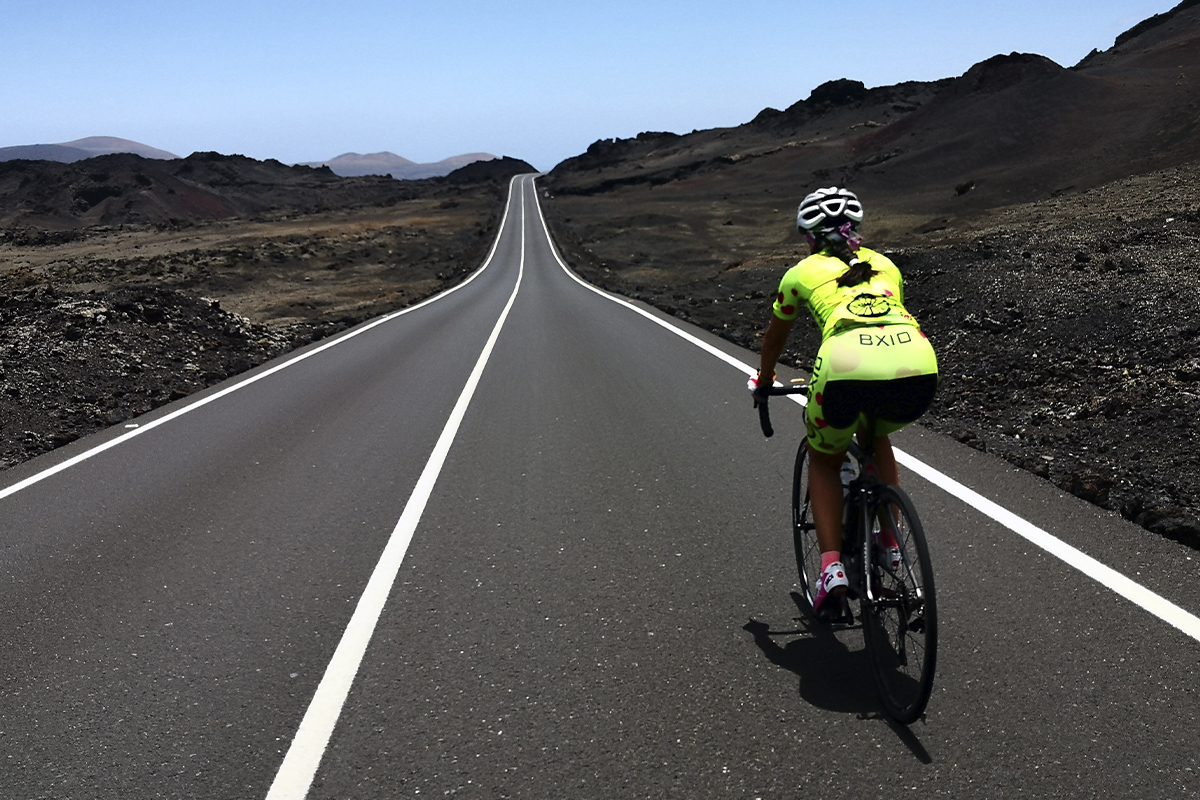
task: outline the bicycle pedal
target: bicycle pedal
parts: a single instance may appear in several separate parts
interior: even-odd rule
[[[814,609],[817,620],[822,623],[830,624],[840,622],[845,615],[845,611],[848,607],[844,595],[839,598],[831,595],[827,597],[824,603],[819,608]]]

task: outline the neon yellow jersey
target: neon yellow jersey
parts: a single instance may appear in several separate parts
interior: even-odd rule
[[[903,279],[897,267],[885,256],[862,246],[857,252],[859,260],[868,263],[877,273],[866,282],[850,287],[839,287],[837,281],[849,268],[845,262],[824,252],[811,255],[787,271],[781,281],[773,310],[777,317],[790,321],[798,316],[801,304],[806,305],[821,332],[823,340],[840,330],[869,325],[910,325],[919,328],[919,324],[903,307]]]

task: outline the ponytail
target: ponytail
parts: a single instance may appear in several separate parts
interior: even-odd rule
[[[829,250],[832,255],[846,263],[850,268],[838,278],[837,283],[838,287],[849,287],[856,286],[869,280],[878,273],[868,262],[860,261],[855,253],[861,240],[856,236],[852,227],[847,223],[840,231],[824,236],[820,242],[820,249]]]
[[[838,287],[851,287],[867,282],[878,273],[868,262],[860,261],[857,257],[852,255],[847,259],[840,254],[834,254],[848,262],[849,268],[837,281]]]

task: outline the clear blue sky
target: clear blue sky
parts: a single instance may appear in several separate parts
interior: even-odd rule
[[[60,142],[100,134],[132,139],[182,155],[203,149],[292,162],[323,160],[342,153],[391,151],[420,162],[478,150],[523,158],[541,170],[582,151],[597,138],[627,137],[646,130],[688,131],[741,124],[765,107],[785,108],[828,79],[853,78],[872,86],[961,75],[973,64],[998,53],[1033,51],[1069,67],[1139,21],[1172,8],[1178,0],[1008,0],[993,2],[846,0],[840,3],[773,0],[610,0],[501,3],[470,0],[252,0],[179,3],[144,0],[0,0],[0,146]]]

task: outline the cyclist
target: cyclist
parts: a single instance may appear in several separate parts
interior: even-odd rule
[[[762,339],[760,371],[748,382],[757,404],[774,381],[774,369],[802,305],[807,307],[823,336],[810,379],[806,416],[809,453],[809,490],[819,546],[822,552],[822,571],[814,608],[822,620],[837,612],[840,602],[825,602],[845,594],[848,584],[840,558],[843,499],[840,469],[851,439],[870,414],[877,418],[876,459],[882,482],[898,486],[900,478],[888,435],[920,417],[931,404],[939,380],[935,352],[915,320],[904,308],[903,278],[889,258],[862,246],[857,227],[863,220],[863,208],[857,196],[848,189],[834,187],[815,190],[798,206],[797,227],[806,236],[811,254],[786,272],[781,281],[770,321]],[[899,564],[899,548],[889,525],[882,519],[878,551],[893,569]]]

